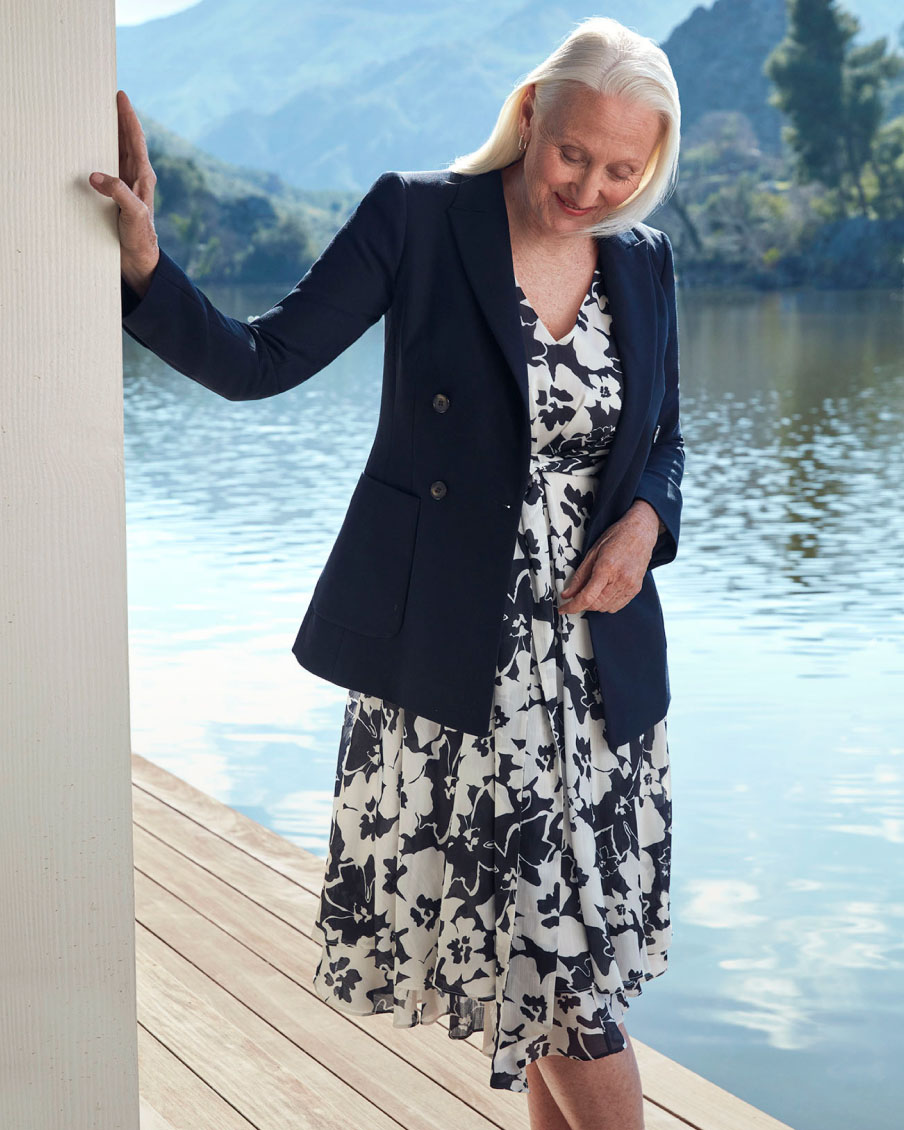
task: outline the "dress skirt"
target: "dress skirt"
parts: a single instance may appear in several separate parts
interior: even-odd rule
[[[349,690],[342,725],[324,884],[313,937],[323,947],[312,985],[320,997],[340,1010],[361,1014],[390,1012],[395,1027],[412,1027],[448,1013],[450,1037],[461,1039],[480,1031],[493,1088],[527,1092],[526,1064],[549,1053],[588,1061],[625,1049],[620,1022],[643,983],[666,971],[671,932],[669,901],[671,798],[666,718],[614,750],[609,747],[589,629],[584,613],[557,612],[559,597],[583,556],[583,534],[621,409],[622,380],[599,266],[572,329],[563,339],[554,340],[517,287],[531,389],[531,473],[522,503],[497,666],[490,735],[480,738],[429,720],[384,699]]]

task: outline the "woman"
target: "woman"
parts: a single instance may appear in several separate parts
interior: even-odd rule
[[[392,1011],[395,1026],[413,1026],[449,1012],[452,1038],[482,1030],[492,1087],[527,1092],[533,1130],[643,1127],[642,1091],[624,1016],[630,997],[667,968],[671,807],[666,718],[668,687],[661,614],[650,570],[675,558],[684,456],[678,413],[678,351],[671,249],[667,236],[641,222],[675,184],[679,129],[679,98],[666,56],[653,42],[606,18],[585,21],[509,95],[486,145],[438,173],[384,173],[296,288],[271,310],[245,323],[222,316],[158,245],[153,228],[153,176],[137,117],[120,91],[120,179],[93,174],[90,183],[119,204],[125,329],[180,371],[231,400],[275,395],[311,377],[385,313],[384,392],[377,438],[293,649],[301,664],[349,689],[341,736],[329,853],[315,936],[323,947],[313,986],[324,1001],[357,1014]]]

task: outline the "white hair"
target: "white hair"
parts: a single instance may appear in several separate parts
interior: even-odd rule
[[[472,175],[505,167],[519,158],[519,115],[527,86],[535,83],[534,112],[541,120],[562,96],[572,91],[574,82],[582,83],[601,94],[621,97],[657,111],[663,127],[636,191],[600,222],[588,228],[576,230],[575,235],[605,236],[625,232],[646,218],[670,196],[677,183],[680,136],[680,106],[678,89],[667,55],[655,42],[609,17],[589,17],[578,23],[553,52],[519,81],[503,103],[490,136],[479,148],[449,163],[447,170]]]

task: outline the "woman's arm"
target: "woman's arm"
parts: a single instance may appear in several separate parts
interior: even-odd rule
[[[685,463],[684,442],[680,426],[679,405],[679,349],[676,292],[672,246],[668,237],[663,233],[664,257],[661,279],[667,300],[668,323],[665,356],[665,392],[653,443],[634,498],[645,500],[658,513],[661,528],[652,552],[649,569],[668,563],[676,557],[679,534],[682,499],[680,487]]]
[[[122,324],[127,333],[178,371],[229,400],[255,400],[277,395],[307,380],[343,352],[391,307],[404,242],[406,221],[405,182],[397,172],[385,172],[376,179],[347,220],[296,286],[269,310],[245,322],[222,314],[163,249],[147,290],[142,297],[121,278]]]

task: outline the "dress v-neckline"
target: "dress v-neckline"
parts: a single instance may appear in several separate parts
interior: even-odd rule
[[[582,300],[574,324],[568,332],[559,339],[555,338],[541,319],[515,276],[515,282],[519,289],[525,303],[534,315],[538,326],[542,328],[546,335],[554,345],[565,345],[575,332],[580,322],[580,315],[587,302],[587,298],[591,295],[599,269],[598,263],[594,269],[593,275]]]

